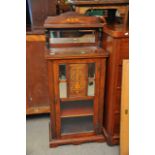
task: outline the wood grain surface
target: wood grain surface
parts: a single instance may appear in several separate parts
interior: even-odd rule
[[[120,155],[129,155],[129,61],[127,60],[123,60],[123,68],[122,81],[122,85],[121,102],[121,114],[120,131]]]

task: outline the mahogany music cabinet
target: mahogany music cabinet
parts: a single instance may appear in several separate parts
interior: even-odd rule
[[[46,35],[46,51],[45,58],[47,59],[48,67],[49,90],[51,111],[50,114],[50,147],[55,147],[59,145],[66,144],[79,144],[85,142],[97,141],[100,142],[105,141],[102,128],[103,117],[104,93],[105,78],[106,60],[108,53],[103,50],[102,46],[103,24],[99,18],[95,17],[91,17],[82,15],[72,12],[68,12],[55,17],[48,17],[45,22],[44,26]]]

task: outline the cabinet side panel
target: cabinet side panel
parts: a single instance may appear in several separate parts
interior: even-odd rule
[[[119,46],[115,39],[110,36],[107,36],[106,41],[107,39],[107,44],[106,49],[107,49],[109,53],[109,57],[107,61],[107,68],[106,81],[105,88],[106,86],[105,97],[105,103],[104,114],[104,118],[103,125],[105,129],[108,133],[108,134],[112,135],[113,125],[113,117],[114,99],[115,91],[116,77],[116,73],[117,55],[117,51],[119,48]]]
[[[109,35],[106,39],[107,43],[105,44],[107,45],[106,48],[109,52],[110,53],[109,58],[107,65],[106,87],[105,98],[105,105],[103,127],[106,132],[109,145],[110,144],[118,144],[119,140],[120,128],[119,129],[120,123],[120,104],[121,90],[121,86],[122,78],[121,80],[122,72],[122,59],[130,57],[129,56],[129,50],[128,43],[128,39],[127,37],[121,38],[114,38],[110,36]]]
[[[27,109],[32,108],[47,107],[47,111],[48,110],[49,104],[48,84],[47,77],[47,64],[44,58],[44,50],[45,42],[43,41],[27,41],[26,44],[26,74],[27,80],[26,78],[27,94]],[[40,110],[41,112],[41,109]]]

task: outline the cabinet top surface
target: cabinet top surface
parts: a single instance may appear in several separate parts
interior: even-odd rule
[[[117,4],[115,5],[122,4],[129,4],[129,0],[70,0],[68,3],[76,5],[95,5],[99,4],[103,5],[101,4],[106,5],[113,5]]]
[[[105,25],[103,30],[105,31],[103,32],[113,37],[119,38],[124,37],[129,37],[129,30],[128,26],[125,26],[121,24],[115,24],[111,25]]]
[[[90,16],[83,15],[73,12],[66,12],[68,13],[64,13],[58,16],[49,17],[45,20],[44,27],[45,28],[92,28],[103,27],[104,23],[103,22],[100,18],[93,16],[94,17]]]
[[[66,59],[87,58],[94,58],[107,57],[108,55],[108,54],[104,49],[96,47],[97,46],[90,46],[86,47],[68,47],[66,51],[66,48],[54,48],[46,49],[46,53],[45,55],[46,59]]]

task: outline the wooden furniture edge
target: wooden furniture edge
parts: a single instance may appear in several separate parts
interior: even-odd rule
[[[51,112],[50,111],[50,107],[48,106],[41,106],[39,107],[30,107],[27,109],[26,110],[26,115],[39,114],[43,114]]]
[[[36,35],[32,34],[34,35],[26,35],[26,41],[28,42],[37,41],[35,42],[40,41],[45,41],[45,35]]]
[[[115,38],[120,38],[129,37],[129,31],[127,27],[123,27],[123,25],[121,29],[114,28],[107,25],[105,25],[103,30],[104,32],[105,33],[109,35],[114,37]]]
[[[129,59],[123,59],[122,77],[122,84],[121,101],[121,111],[120,128],[120,155],[129,154]]]

